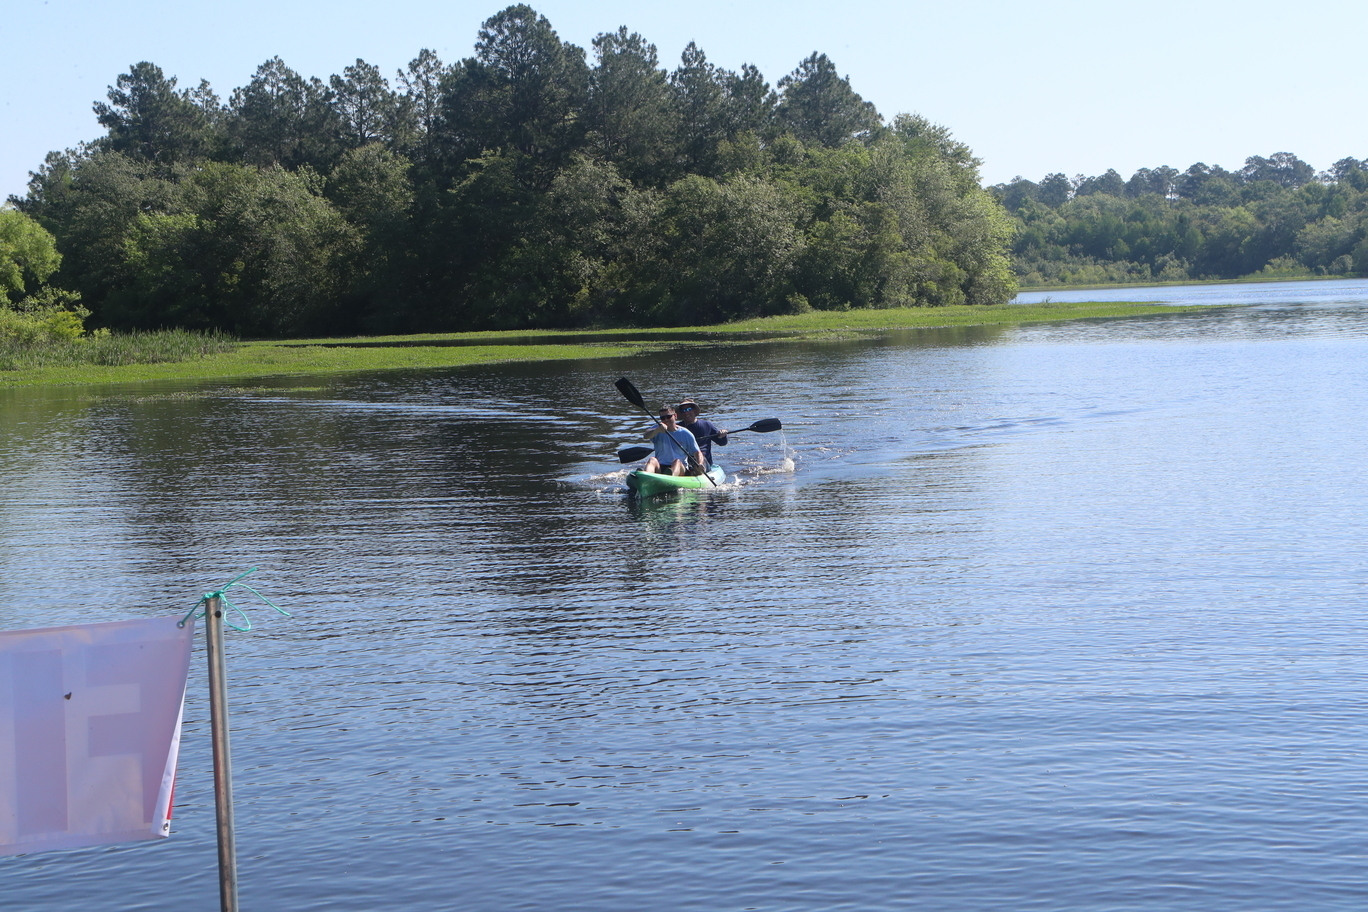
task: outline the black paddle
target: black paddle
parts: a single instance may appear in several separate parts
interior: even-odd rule
[[[655,420],[657,415],[647,408],[641,394],[628,378],[623,377],[615,382],[615,386],[626,398],[644,411]],[[707,478],[713,488],[718,484],[708,473],[708,468],[705,464],[703,474]],[[654,452],[654,447],[647,452]]]
[[[759,420],[744,428],[719,432],[729,434],[738,433],[742,431],[749,431],[765,433],[780,430],[783,426],[778,418],[769,418]],[[626,448],[617,452],[621,463],[626,463],[638,461],[647,457],[654,451],[652,447],[639,446]],[[708,435],[699,439],[700,444],[703,440],[710,439],[720,435]]]

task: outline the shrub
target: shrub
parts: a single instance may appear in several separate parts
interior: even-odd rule
[[[0,305],[0,338],[12,344],[31,345],[76,341],[84,335],[84,320],[90,312],[78,304],[79,295],[48,288],[41,292],[13,306]]]

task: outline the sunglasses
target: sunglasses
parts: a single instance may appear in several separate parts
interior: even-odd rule
[[[679,409],[679,412],[693,412],[698,410],[696,406],[684,406]]]
[[[674,414],[669,414],[665,415],[660,415],[658,419],[662,421],[669,420],[675,420],[677,416]]]

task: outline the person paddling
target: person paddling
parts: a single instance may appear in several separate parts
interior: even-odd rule
[[[713,465],[712,446],[714,440],[720,447],[728,444],[727,431],[718,428],[710,421],[702,417],[699,407],[693,399],[686,398],[678,404],[677,409],[679,425],[693,434],[694,438],[698,441],[707,465]]]
[[[646,432],[645,437],[653,443],[655,451],[645,464],[642,471],[650,473],[677,475],[702,474],[705,470],[702,451],[698,442],[691,432],[677,425],[678,415],[675,408],[666,405],[659,411],[659,424]],[[662,470],[662,466],[668,466],[668,470]]]

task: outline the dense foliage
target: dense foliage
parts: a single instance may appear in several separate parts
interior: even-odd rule
[[[5,307],[17,301],[28,297],[30,292],[42,287],[46,281],[57,269],[61,261],[54,238],[33,219],[14,209],[0,207],[0,307]]]
[[[52,344],[63,344],[81,339],[85,330],[83,319],[90,314],[80,303],[78,295],[46,284],[46,280],[58,269],[62,259],[53,236],[29,216],[10,207],[0,207],[0,351],[9,348],[41,347]]]
[[[1344,276],[1368,274],[1368,162],[1346,157],[1321,174],[1289,152],[1253,157],[1237,173],[1199,163],[1182,172],[1169,167],[1139,170],[1127,181],[1113,169],[1098,177],[1048,175],[1038,183],[1019,178],[989,189],[1014,216],[1017,226],[1013,252],[1016,271],[1024,285],[1231,279],[1249,276]]]
[[[772,88],[754,67],[720,70],[691,43],[672,72],[660,67],[655,46],[625,28],[595,38],[590,59],[529,6],[516,4],[485,21],[472,57],[447,66],[425,49],[391,82],[364,60],[325,81],[301,76],[275,57],[224,102],[205,84],[187,91],[150,62],[131,67],[94,109],[107,134],[77,150],[50,154],[17,206],[51,232],[64,259],[53,282],[79,292],[97,324],[122,329],[173,326],[257,335],[640,324],[679,325],[806,310],[1006,302],[1016,288],[1008,260],[1011,220],[980,186],[977,160],[942,128],[910,114],[886,122],[822,53],[814,53]]]

